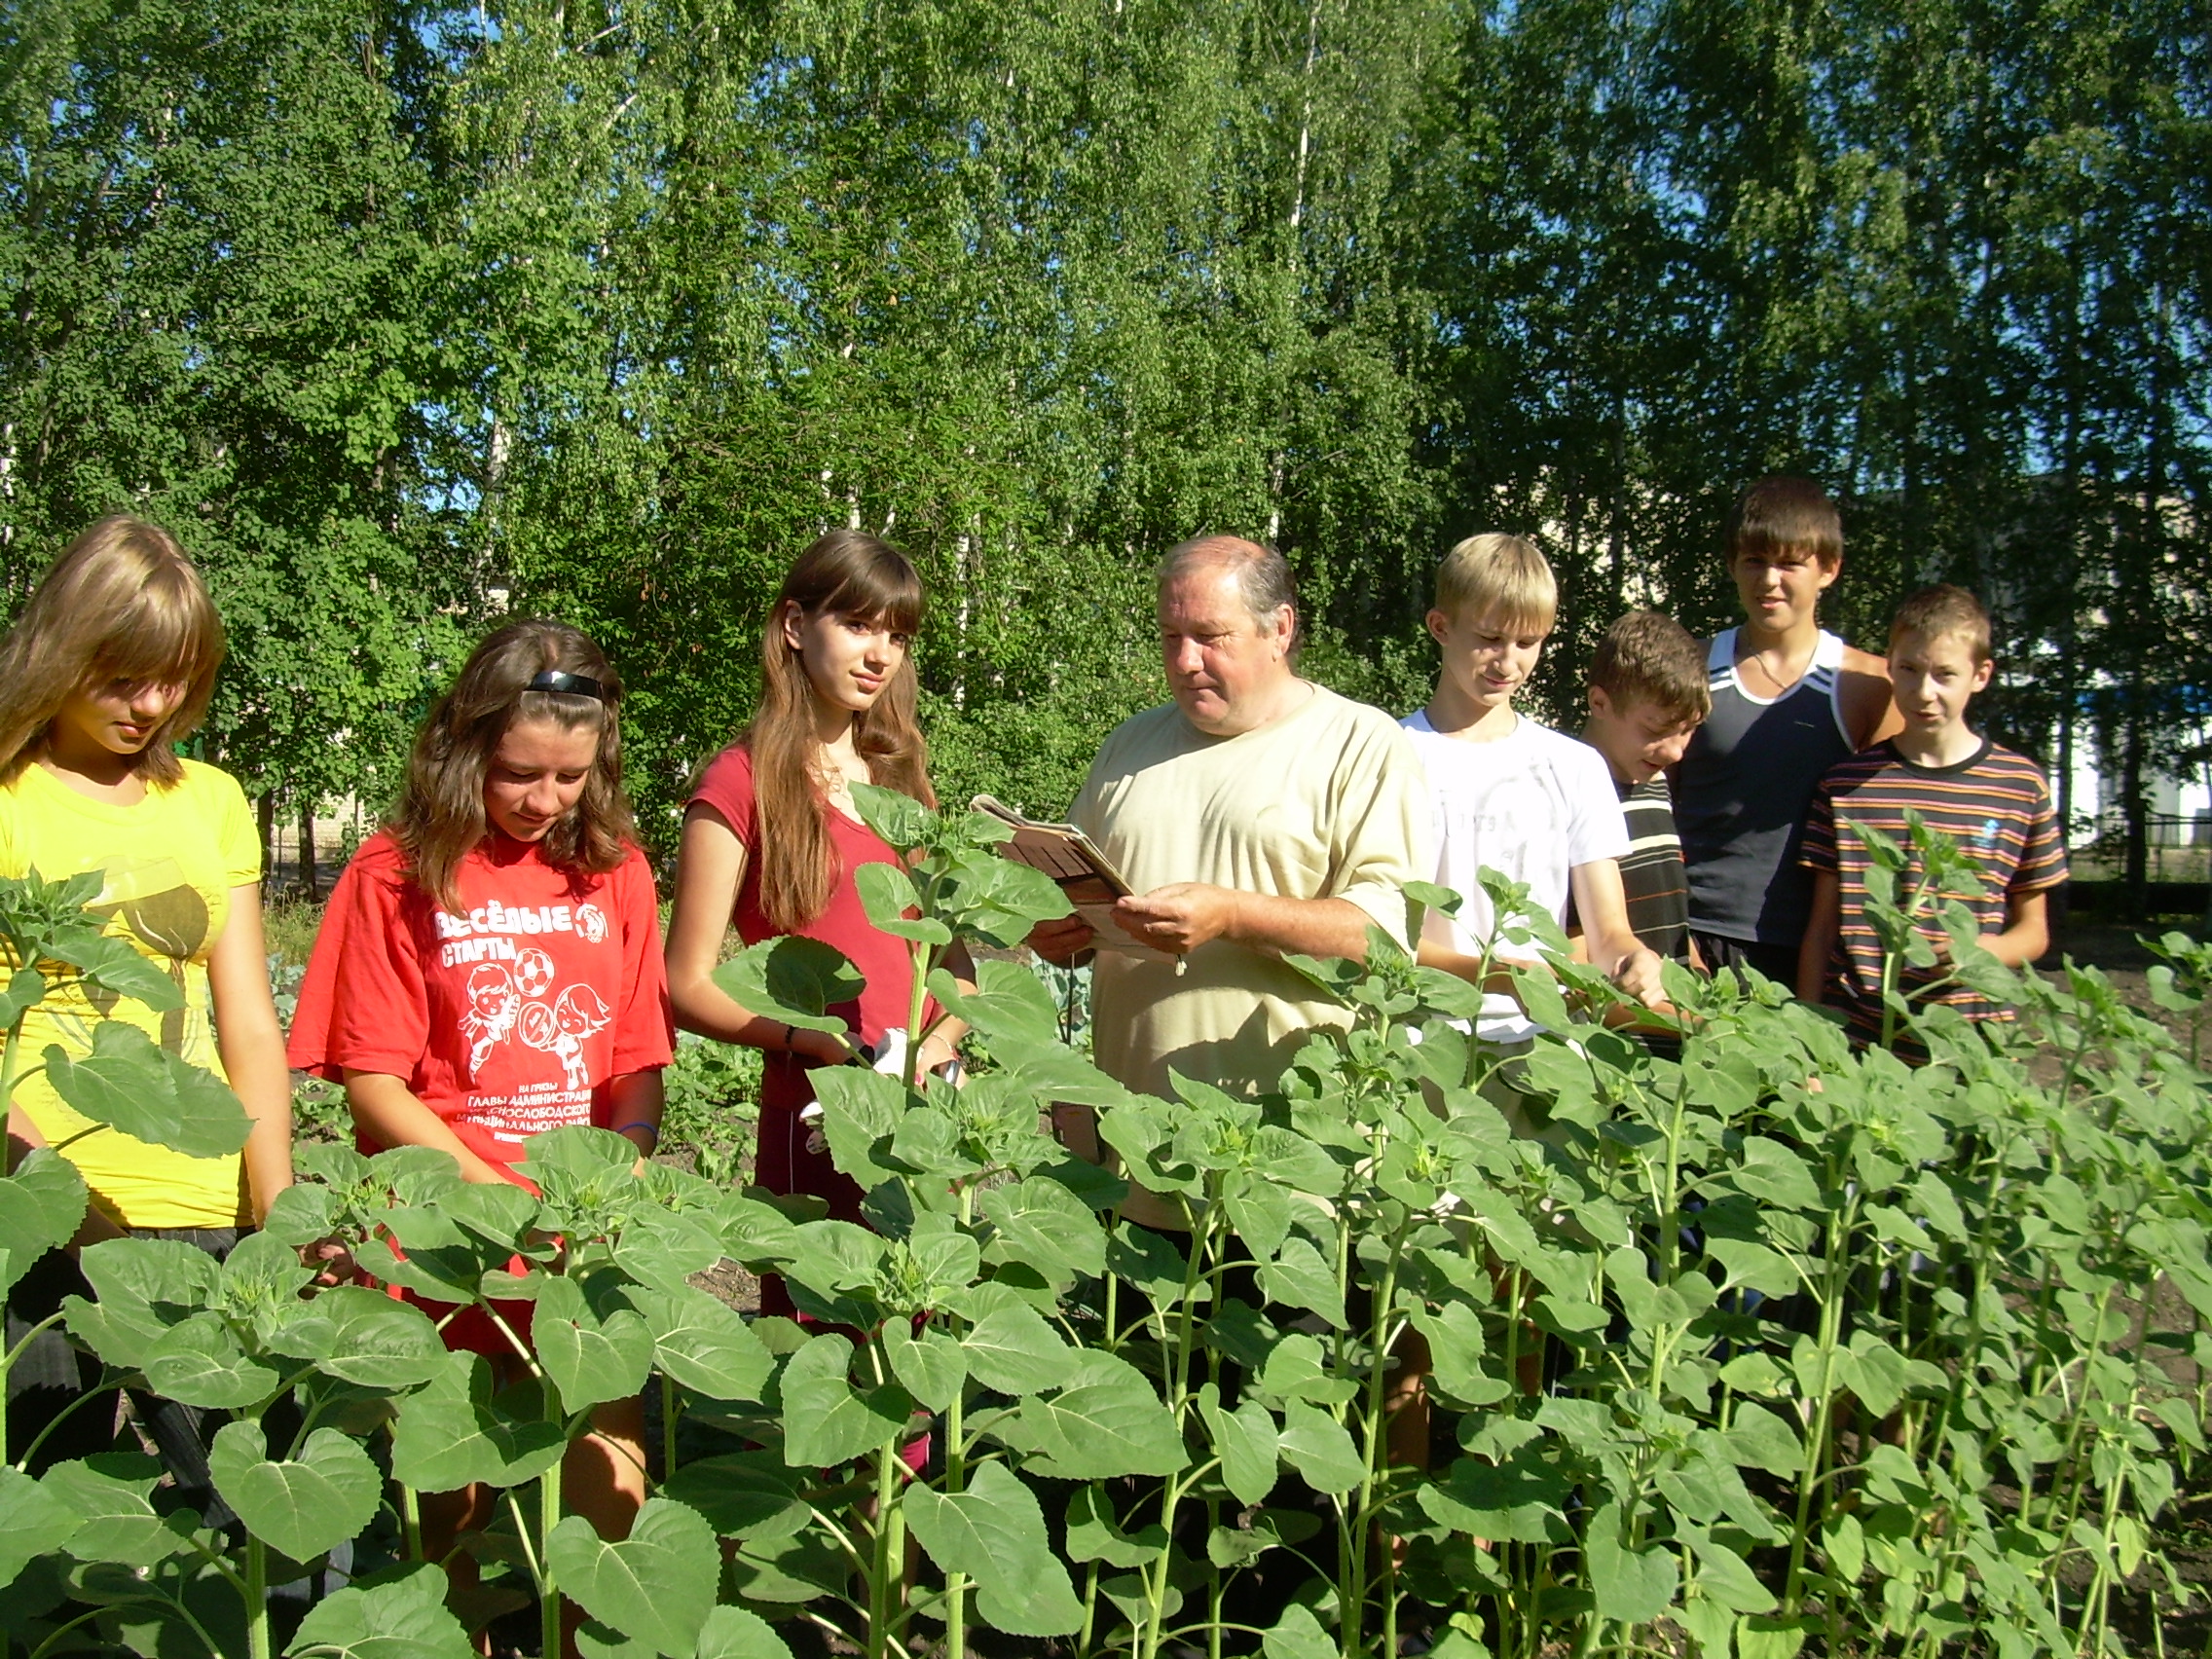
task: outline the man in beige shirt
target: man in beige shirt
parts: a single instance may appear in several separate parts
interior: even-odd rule
[[[1283,953],[1360,958],[1370,925],[1407,942],[1406,884],[1432,869],[1431,818],[1422,767],[1391,717],[1298,678],[1292,657],[1298,620],[1288,568],[1279,554],[1239,538],[1208,535],[1173,549],[1159,571],[1158,604],[1163,663],[1174,701],[1129,719],[1106,739],[1071,814],[1121,870],[1136,894],[1115,907],[1128,939],[1166,956],[1136,955],[1075,919],[1040,926],[1029,941],[1044,957],[1063,963],[1095,942],[1092,1045],[1099,1067],[1130,1088],[1172,1098],[1169,1069],[1239,1094],[1272,1088],[1312,1027],[1348,1024],[1348,1014],[1280,961]],[[1155,1215],[1132,1195],[1131,1216],[1159,1225]]]

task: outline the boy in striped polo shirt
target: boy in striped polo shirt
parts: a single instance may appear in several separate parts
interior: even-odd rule
[[[1604,757],[1626,821],[1630,846],[1619,862],[1629,925],[1642,942],[1663,957],[1701,967],[1691,938],[1687,881],[1665,771],[1677,763],[1712,706],[1704,654],[1696,640],[1673,617],[1639,609],[1617,618],[1598,644],[1587,674],[1589,715],[1580,738]],[[1579,921],[1570,903],[1567,923],[1568,934],[1579,936]]]
[[[2046,894],[2067,879],[2065,857],[2044,773],[2029,759],[1975,733],[1967,723],[1968,705],[1992,678],[1989,619],[1972,593],[1942,584],[1917,592],[1901,606],[1892,625],[1888,664],[1904,727],[1893,738],[1830,768],[1817,789],[1802,841],[1802,862],[1814,878],[1813,910],[1799,959],[1798,994],[1844,1010],[1855,1041],[1878,1040],[1882,1024],[1882,947],[1865,910],[1868,854],[1862,838],[1837,830],[1842,821],[1860,822],[1904,841],[1907,808],[1958,842],[1983,872],[1981,893],[1943,895],[1970,903],[1980,922],[1980,943],[2008,967],[2029,964],[2047,948]],[[1970,1019],[2010,1018],[2010,1012],[1957,983],[1929,988],[1949,970],[1941,961],[1932,970],[1903,969],[1899,987],[1915,1001],[1948,1004]],[[1938,928],[1925,923],[1922,931],[1943,959],[1948,943]],[[1900,895],[1920,878],[1909,869],[1899,883]]]

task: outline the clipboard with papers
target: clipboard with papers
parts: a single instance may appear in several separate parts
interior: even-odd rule
[[[1056,884],[1094,933],[1093,946],[1155,961],[1176,960],[1130,938],[1114,918],[1114,903],[1133,891],[1109,858],[1077,826],[1029,818],[986,793],[973,797],[970,807],[1008,826],[1014,833],[997,848],[1000,854],[1043,872]]]

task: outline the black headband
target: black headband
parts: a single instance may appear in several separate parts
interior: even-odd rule
[[[597,680],[558,670],[547,670],[537,673],[527,684],[525,690],[546,691],[586,697],[605,702],[606,694],[603,684]]]

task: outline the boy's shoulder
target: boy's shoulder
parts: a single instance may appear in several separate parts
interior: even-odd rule
[[[2025,798],[2029,812],[2049,816],[2055,816],[2046,770],[2030,756],[1992,740],[1965,772],[1965,776],[1985,787],[1999,788]]]

